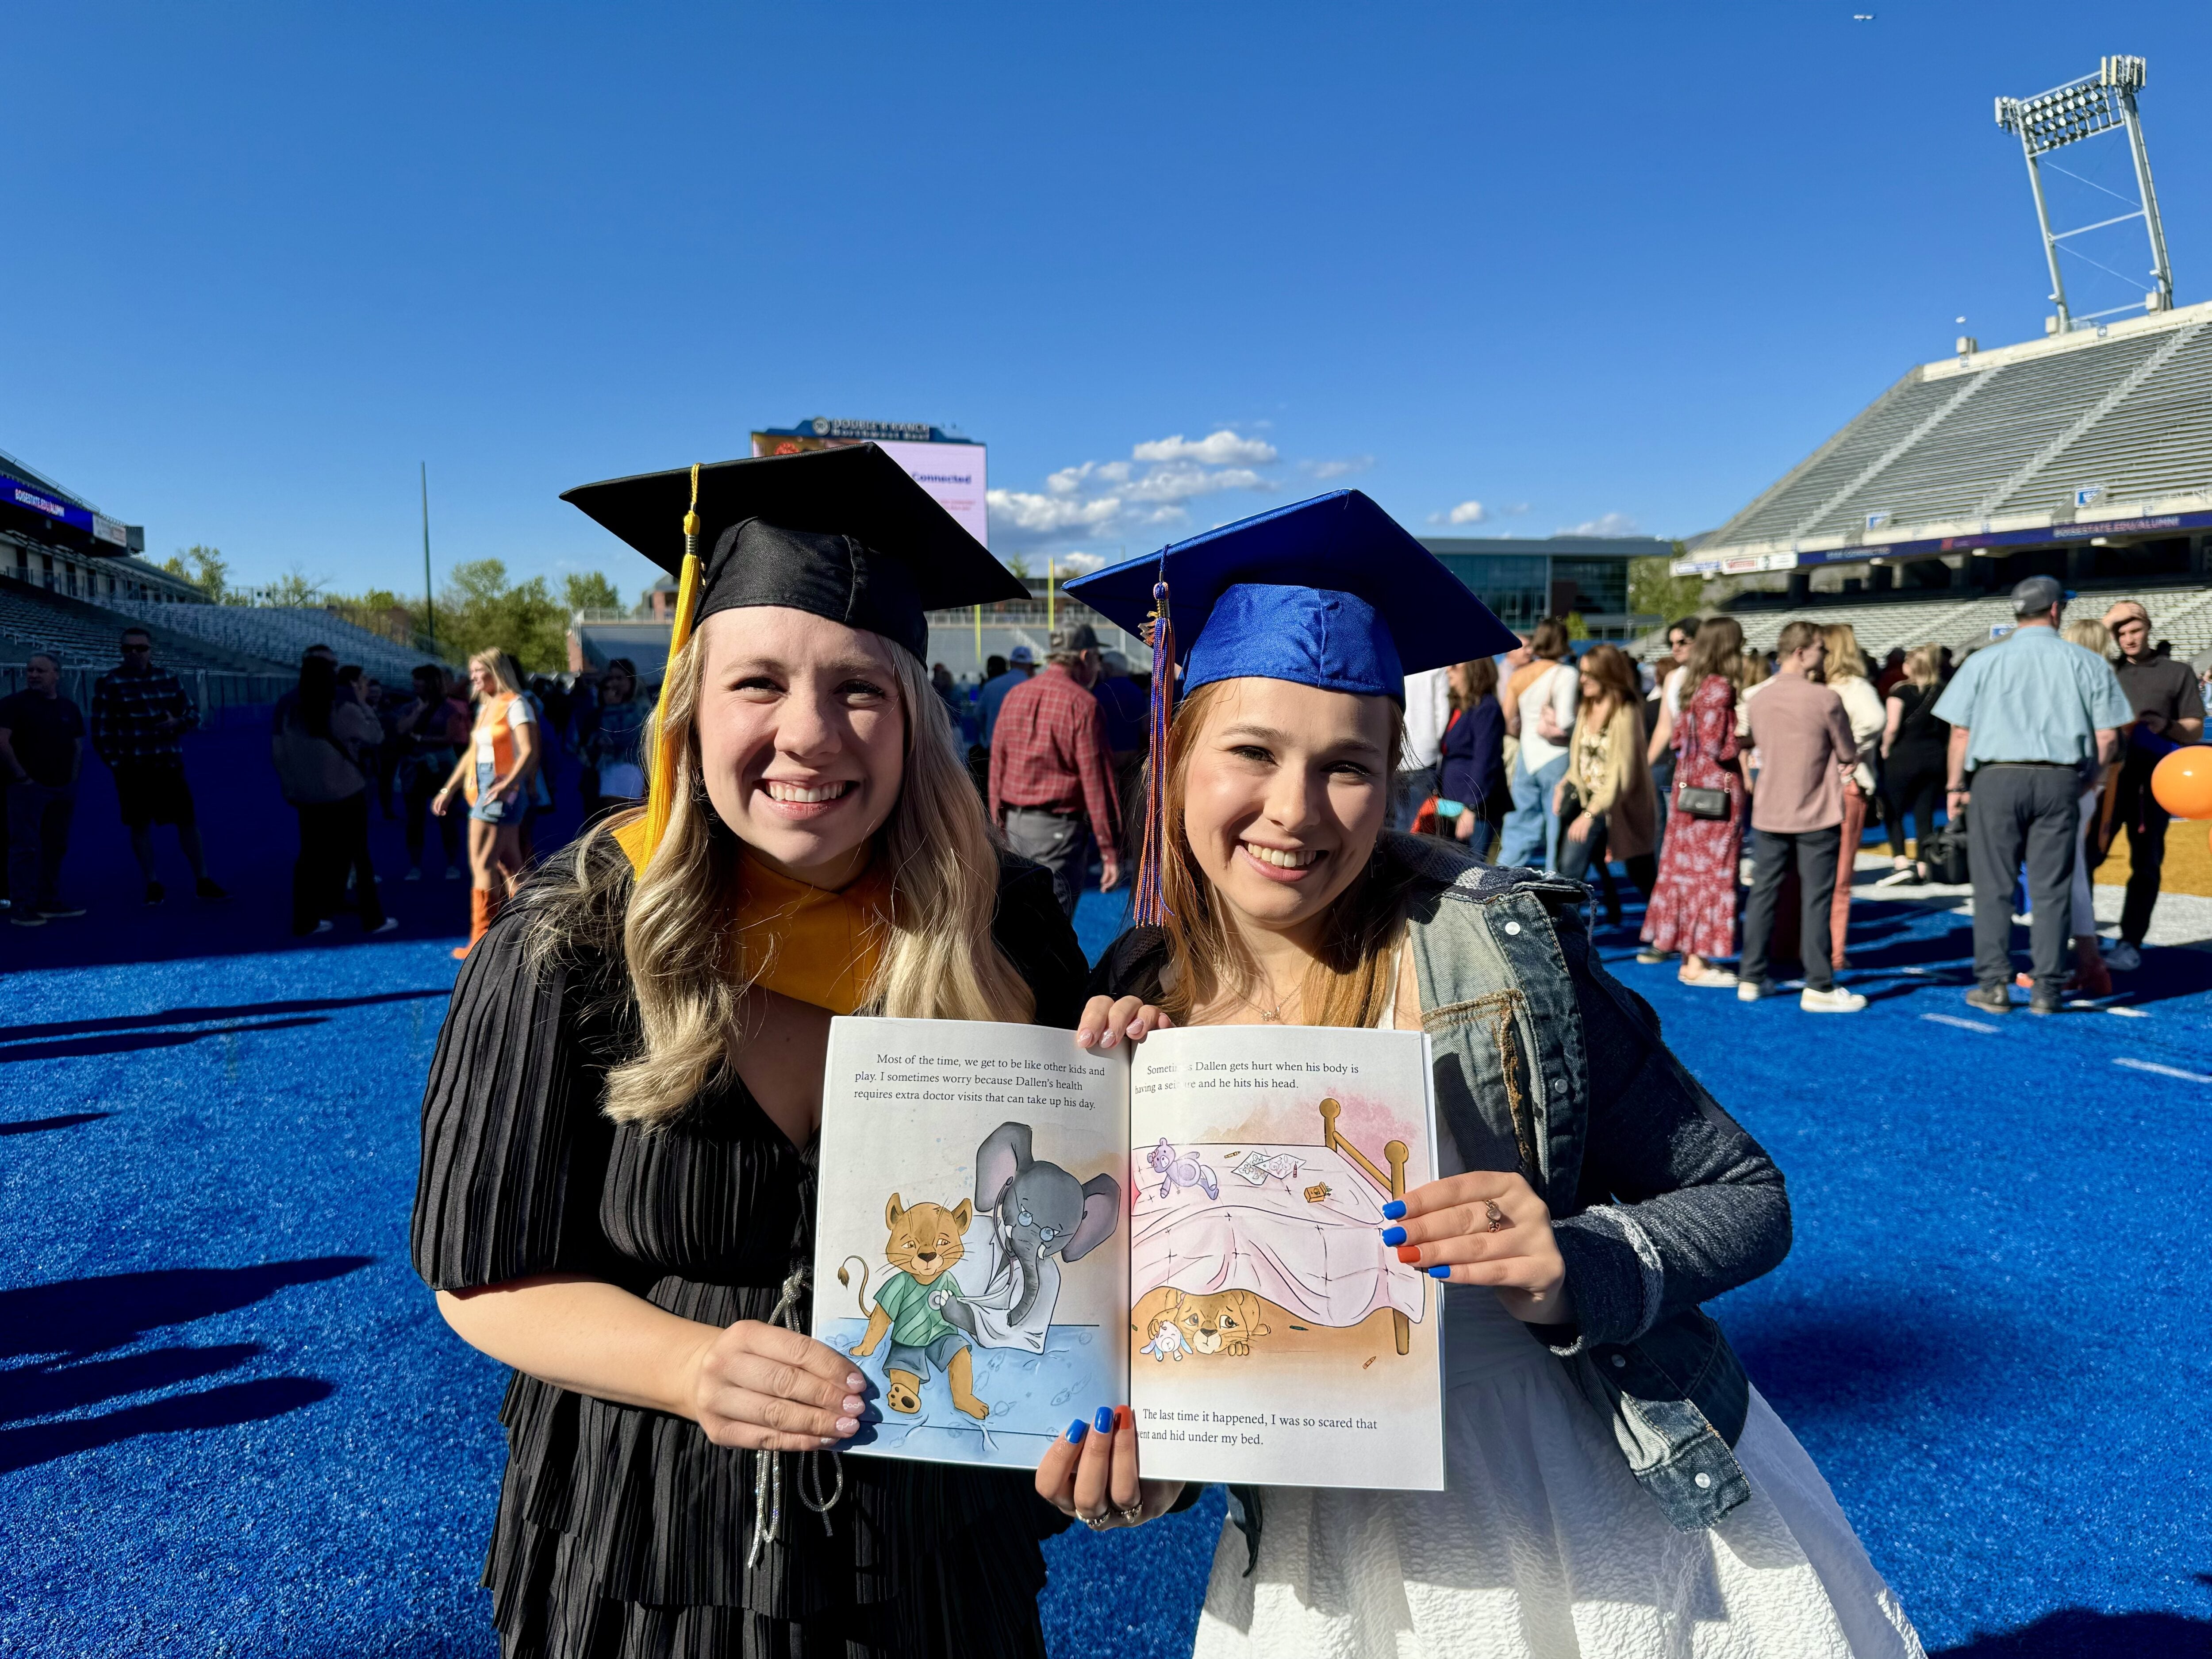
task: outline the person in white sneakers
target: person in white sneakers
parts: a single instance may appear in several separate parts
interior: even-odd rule
[[[1737,996],[1748,1003],[1774,994],[1768,975],[1768,951],[1781,888],[1794,861],[1801,883],[1801,953],[1806,975],[1799,1006],[1810,1012],[1855,1012],[1866,1006],[1866,998],[1833,983],[1831,909],[1841,848],[1844,787],[1858,763],[1858,747],[1838,693],[1810,678],[1826,657],[1823,632],[1812,623],[1795,621],[1784,627],[1777,647],[1778,673],[1742,704],[1745,738],[1758,748],[1762,766],[1752,806],[1754,875],[1746,911]]]

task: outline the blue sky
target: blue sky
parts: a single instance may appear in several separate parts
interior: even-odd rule
[[[2182,303],[2212,295],[2212,9],[2075,4],[1793,3],[1753,5],[721,6],[51,6],[12,12],[6,141],[13,228],[0,294],[10,345],[0,444],[147,532],[149,554],[211,542],[252,581],[297,568],[344,588],[421,584],[416,463],[428,462],[436,562],[496,555],[520,573],[602,569],[634,591],[647,567],[555,497],[583,480],[744,453],[749,429],[819,414],[954,425],[988,442],[999,551],[1129,553],[1321,488],[1355,483],[1415,528],[1534,536],[1586,525],[1679,536],[1717,524],[1908,368],[1949,351],[1961,313],[1985,345],[2040,334],[2045,284],[2017,143],[1992,124],[1990,102],[2091,73],[2106,52],[2149,58],[2144,110]],[[2060,156],[2094,180],[2124,178],[2124,147],[2104,140]],[[2125,273],[2147,263],[2134,241],[2102,253]]]

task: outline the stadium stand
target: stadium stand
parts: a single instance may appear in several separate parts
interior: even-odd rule
[[[329,644],[343,663],[355,663],[387,684],[404,685],[414,667],[430,659],[408,647],[347,622],[328,611],[313,607],[265,607],[213,605],[168,605],[118,600],[116,607],[149,623],[163,625],[189,635],[209,647],[225,649],[288,667],[295,666],[303,650],[315,643]]]
[[[167,625],[175,612],[215,607],[134,604],[129,611],[65,597],[23,582],[0,580],[0,659],[20,664],[33,651],[51,652],[68,665],[112,667],[118,660],[121,629],[134,624],[146,627],[155,641],[158,660],[174,672],[202,670],[264,675],[280,664],[257,653],[202,637]]]
[[[2205,511],[2212,506],[2212,303],[1917,366],[1808,459],[1711,535],[1697,553],[1718,574],[1727,561],[1776,554],[1869,559],[1893,544]]]

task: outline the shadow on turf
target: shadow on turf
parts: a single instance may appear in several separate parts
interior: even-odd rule
[[[170,1270],[83,1279],[0,1291],[0,1358],[38,1357],[0,1371],[0,1421],[15,1421],[75,1410],[120,1396],[197,1381],[237,1367],[264,1352],[258,1343],[164,1346],[103,1359],[91,1358],[128,1346],[151,1331],[238,1310],[291,1286],[336,1279],[371,1264],[372,1257],[342,1255],[229,1268]],[[280,1415],[328,1397],[336,1386],[320,1378],[287,1376],[229,1383],[88,1418],[33,1424],[0,1432],[0,1473],[139,1436],[231,1425]]]
[[[2199,1659],[2212,1650],[2212,1623],[2165,1612],[2107,1613],[2069,1607],[2052,1613],[2011,1632],[1977,1635],[1963,1644],[1931,1652],[1930,1659],[2104,1659],[2107,1656],[2126,1656],[2128,1659]]]
[[[207,1028],[179,1032],[132,1032],[46,1042],[21,1042],[0,1046],[0,1064],[131,1053],[182,1046],[211,1037],[292,1029],[328,1023],[323,1017],[303,1017]]]
[[[1950,1376],[1970,1370],[1955,1335],[1944,1339],[1899,1322],[1893,1310],[1844,1307],[1823,1310],[1768,1307],[1755,1319],[1737,1319],[1728,1325],[1730,1340],[1753,1382],[1787,1422],[1884,1415],[1946,1386]]]
[[[74,1127],[85,1123],[100,1121],[113,1115],[106,1111],[68,1114],[44,1118],[0,1123],[0,1137],[40,1133]]]
[[[145,1027],[259,1018],[283,1015],[319,1012],[451,996],[450,988],[442,987],[382,993],[352,997],[278,1000],[228,1006],[179,1007],[142,1015],[114,1016],[85,1020],[0,1027],[0,1043],[127,1030]]]

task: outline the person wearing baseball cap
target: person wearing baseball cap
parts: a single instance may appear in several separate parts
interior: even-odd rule
[[[2204,705],[2198,684],[2188,665],[2152,650],[2152,620],[2142,603],[2124,599],[2111,606],[2103,619],[2121,655],[2114,671],[2136,716],[2124,750],[2120,774],[2112,795],[2106,833],[2091,837],[2091,857],[2100,863],[2122,824],[2126,828],[2130,866],[2120,927],[2120,939],[2107,956],[2107,967],[2124,972],[2137,969],[2160,884],[2168,815],[2152,795],[2148,778],[2160,758],[2174,748],[2198,743],[2203,738]]]
[[[2067,596],[2057,579],[2039,574],[2011,590],[2016,624],[2009,636],[1967,657],[1936,705],[1935,716],[1950,724],[1946,807],[1954,823],[1966,815],[1973,896],[1976,987],[1966,999],[1983,1013],[2002,1014],[2010,1009],[2012,900],[2015,875],[2025,862],[2033,908],[2031,1013],[2055,1013],[2062,1006],[2083,774],[2113,760],[2132,711],[2111,667],[2099,654],[2064,641],[2057,631]]]
[[[990,749],[988,799],[991,819],[1002,826],[1011,848],[1050,870],[1062,910],[1072,917],[1083,887],[1091,844],[1097,844],[1102,865],[1101,890],[1114,890],[1120,880],[1118,794],[1103,713],[1091,690],[1102,673],[1101,655],[1094,629],[1086,624],[1054,630],[1046,668],[1034,677],[1012,685],[999,706]],[[1029,648],[1018,646],[1013,656],[1026,657]]]

